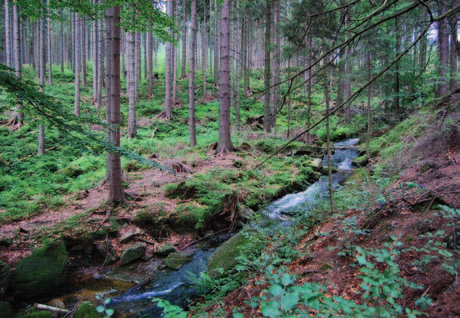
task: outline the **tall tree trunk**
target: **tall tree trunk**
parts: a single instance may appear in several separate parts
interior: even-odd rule
[[[10,32],[9,11],[9,4],[8,0],[4,0],[4,9],[5,29],[5,64],[9,67],[13,66],[11,59],[12,54],[11,53],[11,43]]]
[[[22,63],[21,56],[20,33],[20,27],[21,23],[20,22],[19,7],[16,3],[13,6],[13,35],[12,33],[13,39],[13,52],[14,56],[13,57],[14,61],[10,61],[10,63],[14,63],[13,67],[15,68],[15,74],[18,78],[22,76]],[[22,100],[18,99],[17,102],[16,111],[14,116],[14,120],[17,124],[19,129],[22,123],[24,118],[24,114],[22,111]]]
[[[194,92],[195,86],[194,88],[195,67],[197,32],[196,4],[196,0],[192,0],[191,5],[191,26],[192,30],[191,37],[191,45],[192,45],[190,57],[189,83],[189,117],[190,139],[190,146],[195,146],[197,142],[196,139],[196,131],[195,108],[194,100],[195,96]]]
[[[64,22],[61,22],[60,24],[61,42],[61,64],[61,73],[64,73],[65,61],[65,39],[64,26]],[[61,17],[64,18],[64,12],[62,8],[61,11]]]
[[[51,85],[53,84],[52,75],[52,67],[53,63],[52,54],[52,39],[51,22],[49,16],[47,18],[48,38],[47,36],[48,51],[47,49],[48,57],[49,70],[48,73],[48,84]],[[48,4],[49,6],[49,0],[47,0]]]
[[[93,21],[92,24],[92,39],[91,43],[92,47],[92,63],[93,75],[92,84],[93,88],[92,95],[92,102],[95,107],[96,105],[97,96],[98,84],[98,77],[99,79],[98,72],[98,25],[97,21]],[[97,0],[93,0],[93,5],[97,4]]]
[[[264,131],[268,134],[271,130],[271,118],[272,114],[270,104],[271,66],[270,54],[271,34],[272,4],[272,0],[266,0],[266,13],[265,36],[265,45],[264,52],[265,50],[264,69]]]
[[[242,22],[242,26],[241,49],[242,53],[240,57],[241,58],[242,68],[243,83],[244,93],[244,98],[249,98],[248,93],[250,90],[249,81],[249,77],[246,76],[248,72],[248,62],[247,64],[248,58],[248,21],[249,17],[248,13],[248,9],[247,4],[244,9],[243,19]]]
[[[119,126],[121,122],[120,109],[120,25],[120,7],[116,6],[106,11],[107,19],[107,36],[108,40],[107,55],[107,123],[109,127],[107,131],[107,140],[116,147],[120,147],[120,130]],[[115,203],[124,202],[121,173],[121,162],[119,153],[110,151],[107,155],[107,176],[110,186],[109,201]]]
[[[230,38],[229,34],[230,22],[230,0],[224,0],[221,12],[222,21],[221,22],[221,39],[220,43],[221,47],[221,60],[220,92],[220,113],[219,136],[219,140],[217,149],[217,153],[226,153],[234,150],[231,140],[230,119],[230,91],[229,73],[230,51]]]
[[[182,26],[182,56],[181,75],[181,79],[185,79],[186,77],[186,69],[187,43],[187,33],[186,12],[186,0],[182,0],[183,13]]]
[[[219,80],[219,67],[221,67],[220,63],[218,63],[219,59],[219,46],[220,48],[219,41],[221,36],[220,32],[221,24],[219,18],[218,20],[219,14],[219,5],[217,4],[217,0],[215,0],[215,30],[214,51],[214,82],[216,87]]]
[[[309,57],[308,84],[308,96],[307,117],[307,129],[310,130],[311,125],[311,108],[312,86],[312,78],[313,72],[312,68],[313,58],[313,44],[312,33],[310,30],[309,35],[309,54],[308,59]],[[309,131],[307,135],[307,144],[311,144],[311,135],[310,131]]]
[[[86,28],[87,26],[85,16],[83,16],[83,19],[80,19],[80,24],[81,30],[80,35],[81,41],[81,49],[80,47],[81,55],[81,69],[82,73],[81,76],[82,82],[82,86],[86,87],[87,85],[87,72],[86,61],[87,57],[86,50],[87,49]]]
[[[280,22],[280,0],[274,0],[274,34],[275,38],[274,40],[275,44],[274,53],[274,81],[273,85],[274,85],[273,89],[274,97],[272,111],[273,115],[273,119],[272,123],[273,127],[276,127],[276,113],[280,105],[281,96],[280,93],[280,66],[281,62],[280,39],[280,31],[278,25]]]
[[[206,97],[207,93],[207,41],[207,24],[206,17],[207,13],[206,6],[206,0],[204,1],[203,20],[203,26],[202,31],[203,41],[202,45],[203,51],[203,63],[202,67],[203,77],[203,97]]]
[[[170,120],[172,113],[171,88],[172,80],[172,44],[171,42],[173,34],[172,30],[169,30],[169,34],[170,38],[166,45],[166,75],[165,94],[164,115],[165,119]],[[173,2],[168,0],[167,5],[167,15],[172,18],[174,14],[173,9]]]
[[[457,80],[457,54],[456,47],[458,35],[457,26],[457,15],[453,15],[448,18],[451,32],[450,41],[450,74],[449,89],[451,93],[456,90],[458,85]]]
[[[97,65],[98,70],[97,71],[98,77],[97,81],[96,104],[96,110],[100,112],[102,105],[102,90],[104,79],[104,41],[103,36],[104,32],[103,27],[103,22],[101,18],[98,22],[97,44],[98,48]],[[98,0],[99,5],[103,4],[103,0]]]
[[[173,91],[173,95],[172,100],[174,104],[177,102],[177,50],[175,45],[172,46],[173,64],[172,69],[173,73],[172,77],[173,85],[172,89]],[[177,21],[178,17],[177,11],[177,4],[176,0],[173,0],[173,9],[175,17],[175,21]],[[177,40],[175,32],[172,37]]]
[[[448,91],[448,38],[447,17],[438,21],[438,44],[439,76],[439,82],[437,90],[437,97],[441,97],[447,95]],[[443,2],[439,1],[439,14],[441,15],[446,12],[446,6]]]
[[[40,48],[39,55],[39,78],[41,87],[41,91],[44,92],[45,90],[46,65],[46,58],[45,35],[45,19],[44,13],[40,19],[40,27],[39,44]],[[45,155],[45,127],[43,122],[39,127],[38,144],[38,155]]]
[[[328,80],[327,67],[325,73],[324,90],[326,106],[326,117],[327,115],[326,124],[327,141],[328,163],[329,188],[330,206],[331,212],[335,212],[334,195],[333,187],[332,168],[332,156],[330,136],[330,129],[329,102],[329,89]]]
[[[80,25],[79,20],[78,13],[74,13],[74,44],[75,42],[74,49],[75,47],[74,56],[74,77],[75,75],[74,86],[75,91],[74,96],[74,113],[76,116],[80,116],[80,71],[81,67],[80,66],[81,56],[80,47],[81,49],[80,42]]]
[[[237,35],[240,38],[235,39],[235,44],[237,53],[236,66],[236,77],[235,75],[236,83],[235,85],[236,89],[236,94],[237,94],[236,98],[235,119],[238,131],[240,128],[240,113],[241,83],[241,75],[242,55],[241,57],[242,51],[242,45],[244,37],[242,31],[242,24],[240,8],[240,0],[237,0]]]
[[[134,76],[135,80],[134,85],[135,85],[134,89],[135,95],[135,103],[137,103],[139,99],[139,92],[138,85],[140,77],[140,43],[139,38],[140,34],[137,30],[134,34],[134,64],[135,62],[134,71]]]
[[[370,150],[369,146],[371,135],[371,93],[372,95],[371,86],[370,84],[368,87],[368,91],[367,112],[367,129],[366,150],[366,154],[368,159],[370,159]],[[371,79],[371,69],[372,63],[371,65],[372,54],[370,50],[368,50],[367,57],[368,78],[368,81],[372,80]]]
[[[395,73],[395,90],[394,109],[396,120],[399,121],[400,119],[400,69],[400,65],[399,61],[397,61],[395,67],[396,68]],[[399,21],[398,17],[395,18],[396,32],[396,55],[400,55],[401,45],[401,38]]]
[[[152,47],[153,41],[153,31],[149,31],[148,34],[147,60],[148,66],[148,97],[151,98],[153,97],[153,72],[152,57],[152,53],[153,45]]]
[[[127,50],[127,75],[128,80],[127,84],[128,92],[129,105],[128,118],[128,134],[129,138],[134,138],[136,135],[136,116],[135,112],[136,96],[136,88],[135,81],[136,83],[135,60],[135,42],[134,38],[135,34],[133,32],[129,32],[126,34]]]

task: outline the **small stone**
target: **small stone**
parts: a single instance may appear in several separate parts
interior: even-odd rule
[[[176,251],[175,247],[170,243],[167,243],[160,247],[158,251],[156,251],[156,255],[163,257],[165,257],[172,253]]]
[[[193,251],[190,251],[186,252],[176,252],[169,254],[167,258],[164,260],[166,267],[173,270],[177,270],[187,263],[191,260],[194,253]]]
[[[314,171],[321,172],[322,166],[322,160],[318,158],[313,158],[311,162],[309,164]]]
[[[122,266],[142,257],[145,253],[146,249],[146,244],[141,243],[139,244],[135,244],[127,247],[121,252],[120,261],[120,266]]]
[[[132,239],[136,236],[140,235],[142,232],[139,228],[133,225],[129,225],[126,227],[121,229],[120,237],[120,241],[121,243],[125,243]]]

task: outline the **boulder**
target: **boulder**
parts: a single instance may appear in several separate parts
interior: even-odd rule
[[[322,167],[323,163],[323,161],[321,159],[317,158],[313,158],[309,163],[309,165],[314,171],[321,172]]]
[[[0,299],[4,298],[3,297],[4,292],[5,293],[8,286],[8,281],[10,274],[10,269],[8,265],[9,264],[3,263],[5,262],[0,261]]]
[[[97,312],[96,307],[96,306],[91,303],[87,301],[82,303],[81,303],[76,310],[73,316],[73,318],[103,318],[106,316],[102,313]]]
[[[120,241],[121,243],[125,243],[137,236],[141,234],[142,232],[139,228],[134,225],[129,225],[121,229],[120,237]]]
[[[258,238],[259,234],[254,230],[249,230],[245,231],[241,231],[219,247],[210,257],[207,268],[207,272],[212,279],[218,278],[224,273],[232,269],[237,263],[237,258],[244,254],[253,253],[258,253],[263,246],[262,242]]]
[[[142,257],[145,253],[146,249],[146,244],[142,243],[138,244],[136,244],[129,246],[122,250],[120,258],[120,266],[122,266]]]
[[[14,291],[20,296],[27,297],[52,292],[56,290],[59,286],[65,282],[66,278],[66,267],[69,257],[64,244],[61,244],[44,247],[34,251],[31,255],[23,259],[18,262],[14,271],[12,272],[9,284]]]
[[[322,174],[324,175],[328,175],[329,171],[328,173],[328,166],[323,166],[322,169]],[[338,168],[334,166],[332,166],[331,169],[332,173],[336,173],[338,172]]]
[[[353,165],[359,167],[363,167],[367,165],[369,161],[369,160],[366,155],[362,155],[364,156],[357,157],[352,160]]]
[[[168,255],[164,260],[166,267],[173,270],[177,270],[187,263],[191,260],[194,253],[193,251],[188,251],[190,252],[175,252]]]
[[[4,301],[0,301],[0,309],[1,317],[6,318],[11,318],[13,317],[12,313],[11,308],[8,302]]]
[[[172,253],[176,251],[175,247],[170,243],[167,243],[165,244],[159,248],[159,250],[155,253],[156,255],[161,257],[165,257]]]

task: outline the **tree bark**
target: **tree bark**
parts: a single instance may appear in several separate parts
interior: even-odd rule
[[[266,0],[265,37],[265,45],[264,52],[265,50],[264,67],[264,132],[269,133],[272,127],[271,123],[272,111],[270,105],[271,68],[270,50],[271,38],[271,34],[272,4],[272,0]]]
[[[9,11],[9,4],[8,0],[4,0],[4,9],[5,29],[5,63],[8,67],[12,67],[13,65],[11,58],[12,54],[11,53],[11,41],[10,32]]]
[[[182,56],[181,75],[181,79],[185,79],[186,77],[186,69],[187,43],[187,35],[186,6],[186,0],[182,0],[183,13],[182,26]]]
[[[13,47],[14,61],[10,61],[10,63],[14,63],[13,67],[15,68],[15,73],[16,77],[22,77],[22,61],[21,56],[20,33],[20,22],[19,7],[16,3],[13,6]],[[16,121],[19,129],[24,119],[24,114],[22,111],[22,102],[19,98],[17,101],[16,111],[14,117],[14,121]]]
[[[45,36],[45,19],[44,14],[40,19],[40,26],[39,45],[40,49],[39,54],[39,78],[41,87],[41,91],[44,92],[45,90],[46,65],[46,59]],[[44,123],[39,125],[38,146],[38,155],[45,155],[45,130]]]
[[[102,90],[104,79],[104,37],[103,22],[101,18],[98,22],[97,46],[98,44],[97,68],[98,68],[97,72],[98,76],[97,82],[96,103],[96,110],[100,112],[102,105]],[[99,5],[103,4],[103,0],[99,0]]]
[[[135,43],[134,36],[135,36],[133,32],[129,32],[126,34],[127,50],[127,86],[129,103],[128,118],[128,134],[129,138],[134,138],[136,135],[136,116],[135,112],[136,96],[136,88],[135,81],[136,83],[135,60]]]
[[[457,28],[457,15],[453,15],[448,18],[451,33],[450,40],[450,72],[449,91],[454,92],[457,88],[458,85],[457,80],[457,54],[456,47],[458,35]]]
[[[80,29],[78,13],[74,13],[74,44],[75,42],[74,49],[74,77],[75,75],[74,84],[74,113],[76,116],[80,116],[80,62],[81,58],[80,45]]]
[[[86,62],[87,56],[86,51],[87,47],[86,30],[86,24],[85,17],[87,16],[83,16],[83,19],[80,19],[80,30],[81,46],[80,50],[81,54],[81,74],[82,86],[86,87],[87,85],[87,71]]]
[[[206,6],[206,0],[204,1],[203,20],[203,26],[202,31],[203,41],[202,45],[203,49],[203,63],[202,67],[203,77],[203,97],[206,97],[207,93],[207,41],[207,22],[206,17],[207,13]]]
[[[448,40],[447,17],[438,21],[438,53],[439,69],[438,73],[439,81],[436,96],[440,97],[444,96],[448,94]],[[446,5],[440,1],[439,4],[439,14],[441,15],[446,12]]]
[[[120,130],[119,126],[121,122],[120,109],[120,28],[119,24],[120,20],[120,7],[116,6],[106,11],[107,31],[107,83],[107,122],[108,126],[107,135],[108,142],[112,143],[116,147],[120,147]],[[120,154],[116,152],[110,151],[107,155],[107,178],[110,186],[109,199],[110,202],[117,203],[124,201],[121,173],[121,167]]]
[[[326,108],[326,118],[327,116],[326,125],[327,141],[328,163],[329,188],[330,202],[330,206],[331,212],[335,212],[334,195],[333,187],[332,166],[332,156],[330,136],[330,126],[329,105],[330,101],[329,100],[329,89],[328,80],[327,67],[325,73],[324,89]]]
[[[149,31],[148,34],[147,60],[148,66],[148,94],[149,98],[153,98],[153,67],[152,62],[153,36],[152,31]]]
[[[220,32],[221,24],[219,18],[218,20],[219,14],[219,5],[217,4],[217,0],[215,0],[215,30],[214,51],[214,82],[216,87],[219,80],[219,69],[221,66],[218,61],[220,61],[219,56],[219,40],[221,36]]]
[[[226,153],[234,150],[231,140],[230,121],[230,97],[229,93],[230,87],[229,77],[230,47],[229,26],[230,28],[230,0],[224,0],[221,15],[222,19],[221,24],[221,31],[222,31],[220,44],[221,48],[221,59],[220,94],[220,113],[219,136],[219,140],[217,149],[217,153]]]
[[[189,83],[189,117],[190,139],[190,146],[195,146],[197,142],[196,139],[196,131],[195,108],[194,100],[195,96],[194,91],[195,64],[196,52],[197,30],[196,7],[196,0],[191,0],[191,26],[192,30],[191,39],[191,43],[192,47],[190,57]]]
[[[172,78],[172,42],[171,44],[173,30],[169,30],[170,40],[166,44],[166,73],[165,96],[164,111],[164,115],[165,119],[169,120],[171,118],[172,112],[171,90]],[[173,2],[168,0],[167,5],[167,15],[172,18],[173,16]]]
[[[281,61],[280,38],[280,31],[278,25],[280,22],[280,0],[274,0],[274,34],[275,38],[274,40],[275,44],[274,53],[274,81],[273,85],[274,85],[273,89],[274,97],[272,110],[273,118],[272,123],[273,127],[276,127],[276,113],[280,105],[281,96],[280,95],[280,67]]]

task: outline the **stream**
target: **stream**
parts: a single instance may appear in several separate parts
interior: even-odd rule
[[[129,291],[120,296],[112,297],[109,290],[105,296],[112,298],[108,306],[114,309],[117,315],[123,317],[162,317],[162,309],[150,301],[152,297],[161,298],[167,300],[173,304],[184,307],[198,294],[189,279],[191,274],[198,278],[200,273],[205,271],[208,259],[215,249],[201,250],[191,250],[194,254],[192,260],[176,271],[159,270],[155,273],[151,282],[141,288]],[[308,187],[305,191],[287,195],[274,202],[260,212],[272,220],[279,220],[283,226],[289,226],[297,216],[304,215],[309,212],[322,207],[328,208],[328,188],[329,184],[327,176],[322,176],[318,181]],[[360,139],[350,139],[345,141],[334,144],[335,152],[332,157],[332,163],[339,171],[333,175],[333,181],[334,187],[344,181],[352,172],[352,161],[358,154],[356,146]],[[327,166],[327,155],[323,160],[323,165]],[[259,223],[259,227],[264,225]]]

